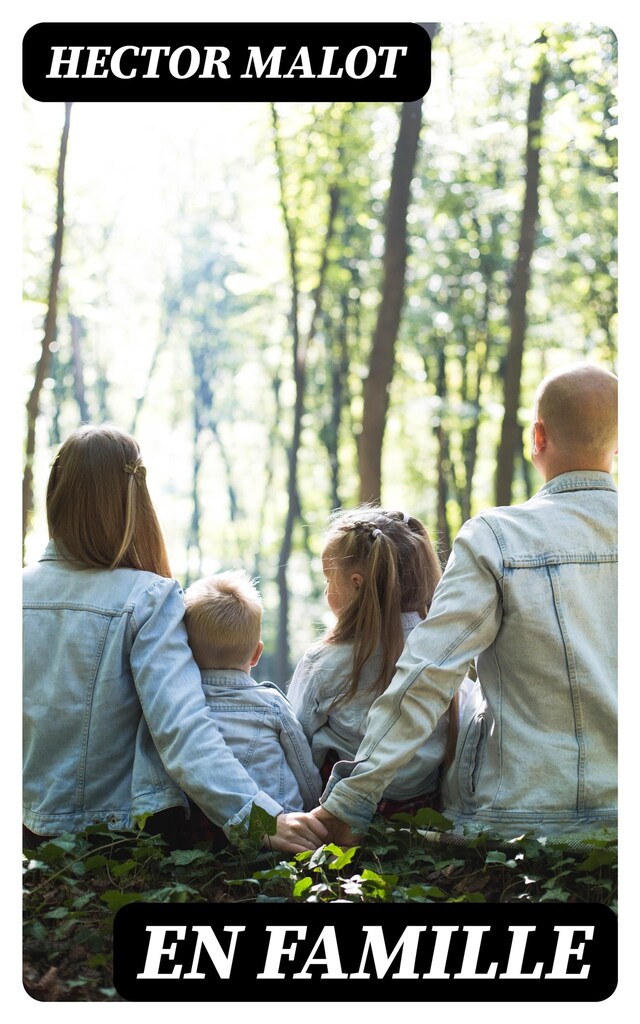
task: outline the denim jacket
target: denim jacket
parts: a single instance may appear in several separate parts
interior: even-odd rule
[[[24,824],[37,835],[57,834],[105,821],[114,829],[133,828],[137,817],[173,806],[186,806],[185,791],[212,820],[226,831],[246,820],[254,801],[274,816],[283,808],[256,785],[228,747],[209,715],[200,682],[200,673],[187,642],[182,591],[177,581],[134,569],[105,570],[78,567],[61,556],[51,541],[40,561],[23,573]]]
[[[533,498],[519,506],[496,508],[473,518],[460,531],[427,619],[410,634],[390,687],[372,706],[365,736],[353,761],[337,764],[322,801],[325,807],[361,832],[367,826],[382,791],[436,726],[470,659],[476,657],[482,692],[467,703],[455,759],[444,783],[444,810],[458,828],[470,821],[513,834],[526,828],[547,834],[617,825],[617,492],[610,474],[582,471],[563,474],[546,483]]]
[[[370,688],[380,668],[380,655],[377,651],[364,665],[356,694],[347,702],[333,706],[334,699],[348,689],[352,667],[353,647],[351,643],[327,643],[319,641],[306,652],[296,667],[287,693],[311,746],[315,764],[321,767],[328,751],[334,749],[341,759],[353,760],[365,733],[367,716],[374,701]],[[443,760],[448,731],[448,712],[440,720],[427,742],[422,745],[409,764],[400,770],[392,782],[384,791],[384,797],[395,800],[405,800],[436,791],[439,785],[440,766]],[[401,615],[405,642],[412,630],[421,620],[417,611]]]
[[[322,787],[319,773],[314,764],[308,742],[287,698],[277,686],[270,682],[257,682],[246,672],[230,669],[206,669],[201,672],[203,690],[210,714],[229,747],[260,788],[271,795],[283,808],[285,812],[309,810],[317,806]]]

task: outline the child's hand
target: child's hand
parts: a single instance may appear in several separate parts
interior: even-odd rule
[[[321,806],[318,806],[311,811],[310,815],[325,826],[329,833],[331,841],[343,846],[349,846],[358,845],[361,841],[362,837],[353,832],[348,824],[343,821]]]
[[[277,825],[277,830],[275,835],[263,837],[263,846],[269,849],[296,853],[316,849],[329,840],[329,834],[323,823],[313,816],[313,813],[292,812],[279,814],[276,819]]]

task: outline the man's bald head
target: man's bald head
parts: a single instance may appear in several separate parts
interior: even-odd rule
[[[537,390],[533,418],[543,426],[546,449],[538,445],[538,449],[562,464],[558,472],[580,469],[600,470],[611,465],[613,455],[617,448],[618,421],[618,380],[614,374],[602,367],[588,364],[579,364],[553,372],[543,379]],[[534,427],[534,451],[537,446]]]

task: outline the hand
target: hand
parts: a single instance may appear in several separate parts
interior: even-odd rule
[[[324,824],[310,813],[291,812],[279,814],[276,819],[277,827],[276,835],[263,836],[263,846],[274,850],[297,853],[316,849],[329,840],[329,834]]]
[[[350,846],[357,845],[362,841],[362,836],[354,833],[349,825],[337,817],[320,805],[312,810],[309,815],[317,821],[322,823],[328,831],[332,841],[342,846]]]

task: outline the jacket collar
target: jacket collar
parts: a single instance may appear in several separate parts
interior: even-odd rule
[[[586,490],[595,489],[617,491],[616,485],[612,476],[606,472],[581,470],[560,474],[549,481],[540,489],[539,494],[547,494],[568,491]]]

